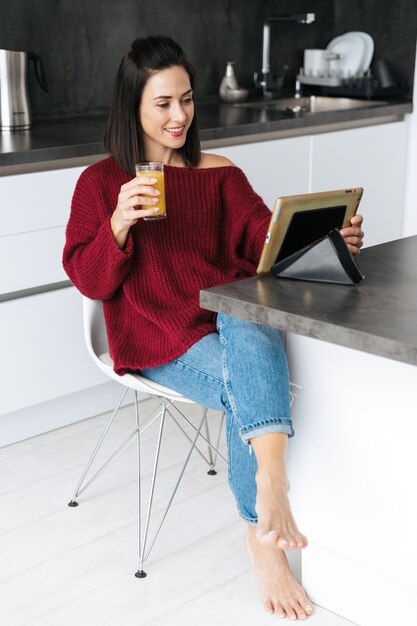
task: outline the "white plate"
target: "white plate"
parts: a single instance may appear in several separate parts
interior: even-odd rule
[[[365,51],[360,72],[366,73],[370,66],[373,57],[374,51],[374,41],[372,37],[368,33],[357,31],[353,31],[346,34],[356,35],[362,37],[365,43]]]
[[[334,67],[337,67],[343,78],[347,78],[358,75],[361,71],[365,54],[365,42],[363,38],[355,34],[348,33],[337,37],[330,42],[327,47],[327,50],[339,54],[341,58],[333,63],[335,63]]]

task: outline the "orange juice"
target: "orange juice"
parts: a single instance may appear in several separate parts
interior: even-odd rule
[[[160,209],[153,215],[142,218],[146,220],[162,219],[166,217],[166,204],[165,197],[164,176],[164,172],[159,170],[153,169],[137,169],[136,174],[138,178],[139,177],[146,176],[151,178],[155,178],[157,182],[153,184],[154,188],[158,190],[161,194],[158,197],[158,202],[154,205]],[[142,205],[142,208],[148,208],[149,205]],[[155,196],[149,194],[150,197],[154,198]],[[159,165],[163,167],[163,163]]]

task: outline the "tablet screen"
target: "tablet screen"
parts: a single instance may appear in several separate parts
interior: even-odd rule
[[[315,209],[308,211],[297,211],[293,213],[280,249],[276,261],[282,260],[293,253],[298,251],[304,247],[325,236],[334,228],[341,228],[345,217],[347,206],[345,205]]]

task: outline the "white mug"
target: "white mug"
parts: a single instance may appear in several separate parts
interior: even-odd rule
[[[307,76],[313,76],[317,77],[322,76],[328,76],[330,71],[330,61],[340,58],[338,54],[332,52],[324,49],[306,49],[304,52],[304,74]]]

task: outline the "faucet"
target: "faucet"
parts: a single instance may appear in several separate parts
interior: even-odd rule
[[[273,94],[268,88],[272,89],[277,83],[273,80],[271,76],[269,59],[270,55],[270,31],[272,22],[283,21],[289,21],[301,24],[310,24],[315,21],[315,13],[306,13],[302,14],[297,14],[274,16],[266,18],[263,27],[263,43],[261,81],[257,72],[254,73],[254,83],[256,87],[262,87],[264,100],[272,98]]]

